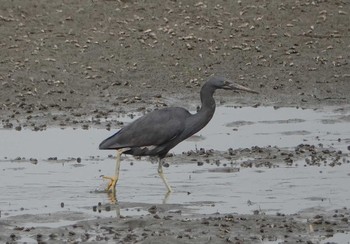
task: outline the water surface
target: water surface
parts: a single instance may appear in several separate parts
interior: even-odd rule
[[[60,211],[80,211],[93,215],[114,216],[115,212],[111,211],[93,212],[92,206],[110,201],[107,194],[94,192],[104,186],[101,175],[109,175],[114,172],[115,162],[109,155],[113,155],[114,151],[98,151],[98,144],[105,138],[115,132],[102,129],[70,129],[50,128],[44,131],[16,130],[0,130],[0,202],[1,218],[23,214],[48,213]],[[346,163],[336,167],[325,166],[315,167],[305,167],[302,160],[297,166],[288,167],[282,162],[279,168],[242,168],[237,172],[226,173],[215,170],[218,166],[214,164],[206,164],[199,166],[195,163],[172,164],[164,170],[175,191],[167,198],[166,203],[186,206],[187,211],[182,214],[203,213],[251,213],[256,210],[268,213],[294,213],[310,207],[321,207],[328,209],[350,207],[350,165]],[[321,111],[306,109],[261,107],[257,108],[235,108],[219,107],[209,125],[195,136],[180,144],[170,152],[177,154],[198,148],[223,150],[256,146],[278,146],[292,149],[301,143],[316,144],[322,143],[326,147],[347,151],[350,144],[349,114],[340,109],[329,108]],[[125,215],[138,215],[146,213],[142,210],[142,204],[162,204],[165,197],[165,187],[156,172],[157,165],[150,163],[147,158],[136,160],[132,157],[124,156],[122,165],[117,197],[122,206],[121,213]],[[127,117],[123,120],[126,123],[130,121]],[[129,209],[128,203],[133,203]]]

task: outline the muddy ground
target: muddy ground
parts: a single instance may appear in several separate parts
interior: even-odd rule
[[[0,8],[0,85],[0,116],[3,128],[40,130],[50,127],[96,127],[117,128],[118,121],[100,121],[113,115],[138,111],[146,111],[159,107],[178,105],[193,110],[199,105],[198,90],[205,80],[213,74],[227,77],[260,92],[260,95],[246,94],[232,94],[226,91],[218,91],[216,96],[218,104],[248,106],[292,106],[317,108],[334,105],[341,107],[349,104],[350,78],[350,5],[348,1],[253,1],[118,1],[1,1]],[[210,242],[255,243],[262,240],[317,243],[323,237],[339,232],[348,232],[349,209],[342,209],[321,213],[315,209],[293,215],[243,215],[175,217],[166,212],[156,213],[143,217],[115,219],[94,219],[65,227],[28,229],[20,227],[18,220],[0,221],[0,241],[17,242],[21,232],[29,232],[40,242],[99,240],[106,241],[162,243],[166,240],[175,243],[196,243]]]
[[[63,1],[39,1],[35,3],[19,1],[3,1],[0,8],[1,52],[0,94],[1,100],[1,119],[4,126],[20,126],[41,127],[57,125],[66,126],[85,124],[85,116],[102,117],[121,111],[141,110],[170,105],[180,105],[194,109],[198,104],[198,91],[201,84],[212,74],[221,75],[246,85],[260,92],[259,96],[247,94],[237,95],[222,91],[218,92],[218,103],[238,103],[242,105],[271,105],[313,107],[349,103],[350,78],[349,65],[349,29],[350,9],[348,1],[302,1],[281,3],[277,1],[258,2],[250,1],[151,1],[75,1],[70,3]]]

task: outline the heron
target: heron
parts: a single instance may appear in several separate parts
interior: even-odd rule
[[[215,111],[216,105],[215,101],[213,97],[214,93],[217,89],[231,90],[236,92],[243,91],[253,93],[257,93],[256,91],[221,77],[214,76],[210,78],[201,88],[200,92],[201,106],[197,113],[192,114],[186,109],[179,107],[171,107],[155,110],[137,119],[124,127],[117,132],[100,143],[99,149],[104,150],[116,150],[116,164],[115,173],[113,177],[105,176],[102,178],[110,180],[106,192],[115,191],[117,182],[119,178],[120,163],[122,154],[127,154],[135,156],[149,156],[158,158],[158,173],[169,193],[173,191],[167,180],[163,172],[163,165],[164,159],[168,152],[178,144],[196,133],[206,126],[213,116]]]

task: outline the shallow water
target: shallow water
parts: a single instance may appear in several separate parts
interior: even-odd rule
[[[114,151],[99,151],[97,148],[100,141],[114,133],[103,129],[67,129],[51,128],[40,132],[28,131],[0,130],[0,202],[1,218],[23,214],[48,213],[63,211],[80,211],[92,215],[115,216],[115,211],[94,212],[91,208],[100,202],[104,204],[110,201],[106,193],[96,193],[95,189],[102,187],[100,175],[104,174],[108,175],[114,172],[115,163],[113,158],[108,157]],[[175,191],[166,199],[166,203],[184,205],[187,210],[182,214],[201,213],[252,213],[255,209],[267,213],[294,213],[310,207],[321,207],[328,209],[350,207],[350,164],[346,163],[336,167],[323,166],[317,167],[304,167],[301,161],[297,167],[286,167],[282,161],[280,168],[241,168],[239,172],[224,173],[212,170],[221,167],[211,163],[198,166],[194,163],[170,165],[164,172]],[[270,107],[248,108],[235,108],[219,107],[209,125],[195,136],[182,143],[171,151],[177,154],[198,148],[222,150],[255,146],[263,146],[294,147],[301,143],[314,144],[322,143],[326,147],[332,147],[338,150],[348,151],[350,140],[349,112],[333,108],[320,111],[285,108],[275,109]],[[126,155],[123,159],[117,197],[121,207],[121,215],[138,215],[147,213],[141,208],[146,204],[162,204],[165,197],[165,188],[156,172],[156,165],[149,163],[146,157],[140,161]],[[59,160],[47,160],[56,156]],[[77,163],[77,158],[81,158],[81,162]],[[125,122],[130,121],[126,116]]]
[[[334,243],[340,243],[349,244],[350,242],[350,233],[337,233],[332,237],[324,239],[326,240],[321,241],[321,244],[325,244],[329,243],[327,244]]]

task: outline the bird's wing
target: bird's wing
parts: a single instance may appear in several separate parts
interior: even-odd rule
[[[182,108],[164,108],[166,109],[156,110],[134,121],[123,128],[115,134],[103,141],[100,145],[100,149],[113,149],[133,147],[156,146],[166,143],[175,138],[183,132],[185,128],[185,121],[191,114],[186,110]]]

